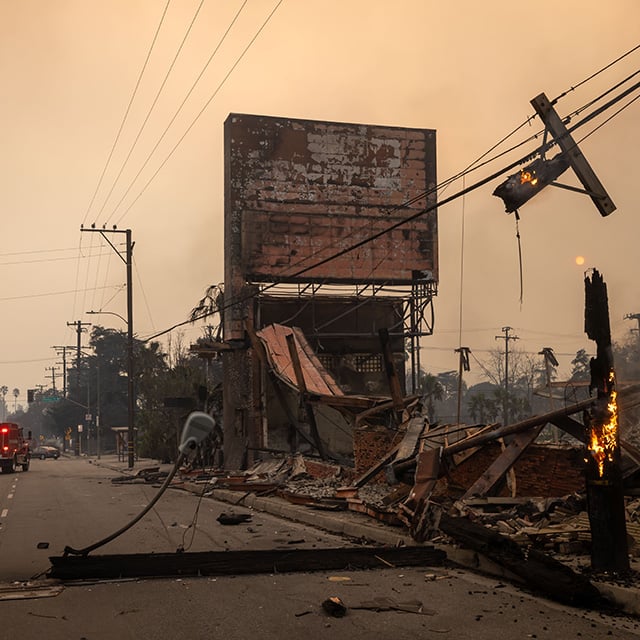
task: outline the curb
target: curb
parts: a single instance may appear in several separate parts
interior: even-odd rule
[[[334,534],[375,543],[393,546],[421,546],[407,534],[401,531],[395,531],[391,525],[385,524],[359,513],[340,511],[341,517],[325,511],[292,504],[282,498],[274,497],[261,497],[252,492],[244,493],[226,489],[213,489],[206,496],[228,504],[244,507],[321,529]],[[455,546],[435,543],[428,544],[445,552],[448,561],[462,568],[511,582],[517,585],[524,584],[520,578],[503,567],[474,551]],[[601,595],[621,612],[636,616],[640,615],[640,590],[593,580],[592,584],[597,588]],[[202,487],[185,481],[179,488],[192,493],[201,493]],[[96,461],[92,463],[126,474],[132,473],[129,469],[124,469],[101,462]]]
[[[348,512],[348,520],[320,511],[294,505],[280,498],[272,497],[264,498],[252,493],[244,494],[238,499],[238,491],[215,489],[207,495],[222,502],[245,507],[322,529],[328,532],[349,537],[392,546],[421,546],[408,535],[401,532],[395,532],[389,525],[385,525],[358,513]],[[462,568],[507,581],[520,586],[524,584],[520,577],[474,551],[454,546],[435,543],[428,544],[445,552],[448,561]],[[640,591],[608,583],[592,581],[592,583],[604,598],[623,614],[640,615]],[[197,492],[201,488],[186,482],[182,487],[189,492]]]

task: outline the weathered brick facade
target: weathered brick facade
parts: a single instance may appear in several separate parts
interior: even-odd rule
[[[436,139],[435,130],[314,121],[231,113],[225,122],[225,244],[224,339],[239,351],[224,354],[224,416],[225,466],[234,469],[246,463],[242,451],[263,447],[269,430],[261,367],[249,350],[242,350],[247,319],[257,329],[261,328],[260,302],[256,298],[256,283],[404,286],[409,297],[417,280],[437,283],[438,271],[436,193]],[[379,353],[379,348],[366,345],[382,326],[375,318],[382,306],[363,308],[362,299],[348,301],[350,309],[360,315],[358,321],[342,326],[342,334],[352,338],[352,344],[338,344],[332,336],[318,336],[319,341],[334,341],[327,352],[329,356]],[[403,317],[393,317],[383,323],[384,328],[395,325],[394,354],[404,353]],[[291,315],[308,336],[317,335],[318,316],[314,313],[313,324],[306,326],[297,310]],[[314,310],[328,309],[318,303]],[[307,305],[301,298],[300,310]]]

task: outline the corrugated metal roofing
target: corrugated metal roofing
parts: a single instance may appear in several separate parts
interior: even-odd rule
[[[325,396],[329,395],[344,396],[343,392],[333,377],[322,365],[300,329],[277,324],[271,324],[256,332],[258,336],[264,345],[267,357],[275,373],[285,382],[292,387],[298,388],[296,378],[287,343],[287,336],[293,334],[298,352],[301,367],[307,391],[311,394]]]

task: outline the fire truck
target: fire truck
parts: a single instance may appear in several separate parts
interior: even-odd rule
[[[18,424],[5,422],[0,424],[0,465],[3,473],[13,473],[20,465],[23,471],[28,471],[30,463],[31,455],[30,446],[31,432],[29,432],[27,440],[24,438],[22,428]]]

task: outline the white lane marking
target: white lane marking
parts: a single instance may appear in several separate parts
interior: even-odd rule
[[[6,518],[8,514],[8,509],[3,509],[1,513],[0,514],[0,518]]]
[[[14,495],[15,494],[11,493],[7,495],[8,499],[13,499]]]

